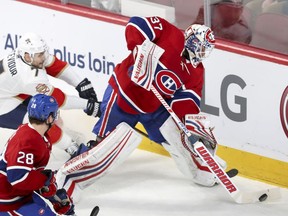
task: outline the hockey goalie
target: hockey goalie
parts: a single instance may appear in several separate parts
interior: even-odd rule
[[[114,169],[127,158],[130,153],[137,147],[141,140],[141,136],[133,129],[139,121],[146,130],[150,139],[162,145],[168,151],[182,173],[192,181],[198,184],[209,187],[217,184],[217,179],[204,162],[191,149],[196,142],[202,142],[214,157],[217,145],[206,115],[200,114],[200,104],[205,71],[202,61],[209,56],[215,45],[215,39],[212,31],[208,26],[194,24],[188,27],[184,33],[169,22],[159,17],[132,17],[126,26],[125,33],[128,49],[132,52],[122,62],[117,65],[110,79],[101,104],[101,115],[93,130],[97,137],[94,142],[90,142],[92,149],[67,162],[59,171],[59,183],[72,193],[73,189],[83,189]],[[169,105],[193,136],[188,140],[160,101],[150,89],[155,88],[160,94],[162,99]],[[226,162],[216,157],[221,166],[225,169]]]

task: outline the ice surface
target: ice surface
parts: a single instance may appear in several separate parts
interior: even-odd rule
[[[282,197],[274,200],[253,204],[236,204],[230,197],[221,185],[210,188],[202,187],[193,183],[188,180],[179,172],[171,158],[163,156],[137,149],[117,170],[101,179],[96,183],[88,188],[82,193],[82,197],[76,208],[78,216],[88,216],[93,206],[97,204],[100,208],[99,216],[191,216],[206,216],[210,215],[219,216],[241,216],[245,215],[262,216],[282,216],[287,215],[288,207],[288,189],[280,188]],[[250,192],[261,189],[275,188],[275,186],[237,176],[233,178],[239,189]]]

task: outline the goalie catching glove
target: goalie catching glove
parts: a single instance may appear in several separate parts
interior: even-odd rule
[[[213,156],[214,154],[217,146],[217,142],[212,132],[213,129],[209,126],[210,123],[207,116],[202,114],[188,114],[186,115],[185,116],[185,125],[190,132],[191,132],[192,136],[189,137],[189,141],[192,145],[196,142],[199,141],[203,143]]]
[[[97,101],[97,97],[91,82],[86,78],[80,82],[76,87],[77,92],[78,90],[79,96],[80,97],[84,99],[87,99],[92,98]]]

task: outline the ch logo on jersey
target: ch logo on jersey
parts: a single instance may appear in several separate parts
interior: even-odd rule
[[[175,91],[181,87],[182,83],[178,76],[174,73],[172,71],[166,70],[162,70],[156,73],[155,80],[156,84],[159,90],[166,95],[173,95]]]
[[[49,92],[50,91],[49,87],[45,84],[39,84],[36,86],[36,90],[39,94],[40,93],[44,94]]]

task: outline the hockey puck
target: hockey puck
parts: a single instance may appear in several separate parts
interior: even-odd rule
[[[97,206],[95,206],[92,211],[91,210],[90,216],[97,216],[100,210],[101,209]]]
[[[259,201],[262,202],[266,200],[268,196],[266,193],[264,194],[259,197]]]
[[[226,172],[227,174],[230,178],[234,177],[238,174],[238,170],[235,168],[232,169]]]

